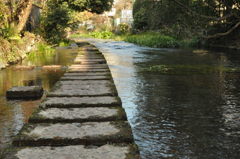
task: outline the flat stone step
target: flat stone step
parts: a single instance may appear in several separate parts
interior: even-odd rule
[[[47,159],[60,159],[140,159],[139,152],[137,146],[132,144],[126,145],[128,144],[115,145],[105,144],[107,145],[97,146],[88,146],[78,145],[74,146],[52,147],[47,146],[37,147],[31,147],[19,148],[12,150],[12,152],[8,154],[10,155],[5,156],[5,159]]]
[[[89,68],[80,68],[82,69],[76,68],[72,68],[67,71],[69,72],[109,72],[111,71],[107,68],[108,69],[103,69]]]
[[[59,80],[109,80],[113,78],[110,76],[103,75],[101,76],[64,76]]]
[[[73,80],[71,81],[60,81],[56,84],[54,88],[47,96],[52,97],[74,97],[93,96],[117,96],[117,92],[115,87],[112,81],[110,80]]]
[[[99,62],[85,61],[74,61],[74,64],[80,64],[85,65],[89,65],[92,64],[90,65],[99,64],[104,64],[107,62]]]
[[[108,65],[106,64],[85,64],[87,65],[83,64],[85,65],[81,64],[74,64],[69,67],[95,67],[102,68],[100,67],[104,68],[102,67],[106,68],[107,67],[108,69]]]
[[[6,92],[6,97],[9,99],[38,99],[42,97],[43,93],[44,92],[42,87],[38,86],[22,86],[20,87],[13,87]]]
[[[80,58],[74,60],[75,65],[76,64],[86,64],[90,63],[105,64],[106,62],[106,60],[104,59],[87,59],[89,60],[83,59],[78,59]]]
[[[96,51],[99,52],[99,50],[95,47],[91,46],[93,47],[82,47],[78,50],[85,51],[90,51],[88,52],[92,51]]]
[[[105,59],[103,55],[101,54],[83,54],[85,55],[81,54],[83,55],[77,55],[76,59]]]
[[[99,97],[54,97],[46,98],[44,101],[43,106],[47,108],[73,108],[90,107],[116,107],[121,106],[121,101],[119,97],[111,96],[101,96]]]
[[[74,69],[80,69],[78,70],[87,69],[108,69],[109,67],[105,64],[97,64],[95,65],[71,65],[69,68],[69,70]]]
[[[111,75],[110,72],[81,72],[77,73],[66,73],[65,72],[64,77],[69,76],[104,76],[105,75],[110,76]]]
[[[60,123],[52,124],[47,123],[43,124],[26,124],[20,132],[13,141],[13,146],[57,146],[78,145],[80,144],[85,145],[90,145],[92,144],[97,145],[101,145],[109,143],[132,143],[134,142],[132,134],[131,128],[128,122],[124,121],[118,121],[114,122],[97,122],[75,123],[68,123],[64,124]]]
[[[42,109],[37,112],[35,112],[31,118],[29,120],[30,123],[64,123],[83,122],[87,122],[112,121],[123,120],[127,120],[126,114],[122,107],[117,107],[111,108],[103,107],[93,107],[89,108],[70,108],[66,109],[62,108],[54,108]]]

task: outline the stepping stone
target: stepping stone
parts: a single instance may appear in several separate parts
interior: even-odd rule
[[[113,78],[110,76],[64,76],[59,80],[109,80]]]
[[[105,76],[110,76],[112,75],[108,72],[81,72],[77,73],[66,73],[65,72],[64,77],[68,76],[72,76],[70,77],[75,76],[102,76],[107,75]]]
[[[98,62],[84,61],[81,62],[81,61],[78,62],[74,61],[74,64],[89,65],[102,64],[107,62],[99,63],[101,62]]]
[[[89,57],[81,55],[81,56],[76,57],[75,60],[75,61],[86,60],[104,60],[106,59],[102,56],[90,57]]]
[[[69,72],[107,72],[111,71],[107,68],[108,69],[103,69],[89,68],[80,68],[82,69],[76,68],[72,68],[67,71]]]
[[[9,90],[6,93],[6,97],[9,99],[38,99],[42,97],[43,93],[44,92],[42,87],[38,86],[24,86],[20,87],[13,87]]]
[[[71,81],[61,81],[56,84],[53,90],[46,96],[53,97],[74,97],[93,96],[117,96],[117,92],[115,87],[112,81],[110,80],[82,80],[76,81],[78,80],[75,80]]]
[[[82,86],[84,85],[88,87],[90,85],[94,86],[103,85],[107,87],[109,86],[110,87],[115,87],[115,86],[112,80],[100,80],[96,81],[88,80],[82,81],[78,81],[72,80],[74,81],[59,81],[55,84],[55,88],[58,87],[62,86],[63,85],[67,85],[67,86],[69,85],[80,86],[78,85]]]
[[[100,97],[56,97],[46,98],[44,101],[43,106],[47,107],[48,108],[72,108],[89,107],[104,107],[117,106],[121,106],[121,101],[119,97],[109,96],[102,96]]]
[[[87,59],[89,60],[83,59],[78,59],[74,60],[74,63],[77,64],[85,64],[92,63],[101,64],[105,64],[106,62],[106,60],[104,59]]]
[[[36,66],[30,66],[20,65],[16,65],[18,66],[13,66],[13,70],[32,70],[36,68]]]
[[[101,54],[89,54],[85,55],[78,55],[76,58],[76,60],[80,58],[80,59],[84,59],[82,58],[87,59],[104,59],[104,56]]]
[[[90,68],[95,69],[108,69],[109,68],[108,65],[104,64],[100,64],[88,65],[84,65],[78,64],[80,65],[72,65],[68,68],[70,69],[74,68],[79,69],[85,68],[89,68],[92,69]]]
[[[60,159],[140,159],[140,157],[138,149],[136,145],[132,144],[126,144],[116,145],[105,144],[107,145],[95,146],[90,146],[78,145],[74,146],[52,147],[46,146],[38,147],[34,147],[16,148],[5,157],[5,159],[47,159]]]
[[[26,124],[20,132],[13,141],[13,146],[57,146],[78,145],[88,145],[92,144],[97,145],[101,145],[109,143],[132,143],[134,142],[132,134],[131,128],[128,122],[124,121],[118,121],[114,122],[96,122],[74,123],[59,123],[53,124],[49,123],[37,124]]]
[[[85,51],[100,51],[96,48],[94,47],[82,47],[78,50]]]
[[[30,123],[63,123],[84,122],[91,122],[110,121],[123,120],[127,120],[126,114],[122,107],[117,107],[113,108],[99,107],[93,107],[89,108],[71,108],[67,109],[61,108],[56,108],[42,109],[37,112],[35,112],[31,118],[29,120]]]

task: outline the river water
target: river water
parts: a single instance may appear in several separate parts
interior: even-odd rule
[[[146,48],[123,42],[105,41],[91,41],[102,50],[108,62],[118,91],[121,98],[129,120],[133,129],[135,140],[139,147],[142,159],[223,159],[240,159],[240,73],[228,73],[225,71],[217,70],[213,73],[209,72],[205,73],[199,72],[186,72],[182,71],[177,74],[163,74],[158,72],[144,71],[144,69],[155,65],[163,65],[190,66],[199,67],[204,66],[203,69],[229,67],[240,68],[240,52],[221,52],[217,51],[213,52],[170,49],[154,49]]]
[[[14,86],[23,86],[38,85],[43,87],[45,91],[49,91],[58,80],[62,76],[65,71],[64,67],[60,70],[57,65],[66,66],[70,65],[72,63],[77,51],[73,47],[72,49],[66,48],[58,48],[55,53],[47,54],[40,54],[29,58],[25,60],[20,64],[13,66],[9,67],[6,69],[0,70],[0,159],[1,157],[1,152],[7,147],[11,144],[12,139],[19,131],[22,127],[28,120],[33,111],[37,108],[41,100],[31,100],[27,101],[17,100],[7,100],[5,95],[7,90]]]
[[[108,62],[118,91],[121,98],[130,123],[132,127],[135,140],[139,147],[142,159],[240,159],[240,74],[240,73],[231,73],[221,70],[217,70],[214,72],[185,72],[182,70],[176,74],[163,74],[159,72],[146,71],[146,68],[157,65],[171,65],[192,67],[194,68],[204,66],[203,69],[209,68],[228,67],[240,68],[240,52],[211,52],[173,49],[154,49],[142,47],[123,42],[119,42],[98,40],[91,40],[92,43],[99,47],[104,54]],[[10,143],[11,139],[19,130],[35,108],[40,101],[7,101],[4,94],[6,90],[14,85],[26,85],[33,84],[42,85],[48,91],[59,78],[63,74],[64,70],[55,71],[39,69],[27,70],[15,70],[11,67],[7,69],[0,71],[0,82],[1,91],[0,104],[0,145],[5,145]],[[63,49],[49,60],[42,60],[46,62],[36,60],[33,62],[26,61],[25,65],[32,65],[36,64],[40,66],[47,64],[52,64],[69,65],[74,55],[69,54],[72,50]]]

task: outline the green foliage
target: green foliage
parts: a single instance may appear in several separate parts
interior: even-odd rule
[[[163,35],[158,33],[152,32],[146,32],[148,33],[144,33],[133,35],[129,35],[124,38],[125,41],[137,44],[142,46],[146,46],[158,48],[173,48],[178,47],[180,46],[180,42],[174,38],[172,37]]]
[[[125,34],[129,32],[130,30],[130,28],[128,24],[122,23],[118,26],[118,29],[121,34]]]
[[[94,13],[100,14],[111,9],[113,2],[113,0],[58,0],[58,3],[63,3],[67,2],[70,8],[74,10],[79,11],[81,12],[86,10],[91,12]]]
[[[38,65],[38,64],[40,65],[42,63],[46,63],[52,59],[55,54],[54,55],[55,50],[56,49],[54,49],[49,45],[46,44],[42,42],[37,45],[37,49],[34,51],[30,52],[27,56],[27,60],[34,63]]]
[[[147,19],[146,9],[142,8],[141,8],[133,15],[134,19],[134,28],[138,30],[145,30],[147,27],[148,26]]]
[[[98,32],[97,31],[89,33],[89,36],[94,38],[103,39],[111,39],[112,38],[114,34],[112,32],[108,31],[102,31]]]
[[[107,10],[111,9],[112,4],[114,0],[60,0],[49,0],[43,13],[41,23],[42,33],[44,37],[48,40],[48,42],[54,43],[58,43],[67,38],[67,33],[66,35],[67,30],[68,32],[72,29],[76,28],[76,23],[79,22],[79,18],[77,16],[76,11],[84,11],[86,10],[95,13],[101,13]],[[102,37],[109,37],[108,33],[101,33]]]
[[[174,37],[178,39],[189,39],[193,37],[199,37],[203,39],[209,39],[207,37],[211,37],[211,35],[216,35],[219,33],[224,33],[228,31],[240,21],[240,16],[239,18],[240,11],[239,7],[240,5],[240,1],[232,0],[223,1],[221,0],[207,0],[209,1],[201,0],[160,0],[156,1],[142,0],[136,0],[134,4],[133,12],[134,22],[134,29],[141,32],[142,31],[153,30],[162,32],[164,35],[168,35]],[[239,39],[239,33],[238,28],[228,34],[222,36],[218,36],[207,41],[210,43],[223,43],[227,40],[232,41]]]
[[[68,4],[66,3],[57,4],[58,0],[51,0],[47,2],[47,7],[44,11],[41,22],[42,32],[45,39],[52,43],[59,43],[61,40],[66,38],[65,30],[68,26],[69,28],[70,15],[71,11],[68,7]]]

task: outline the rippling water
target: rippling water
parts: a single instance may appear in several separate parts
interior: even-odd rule
[[[110,66],[111,71],[120,96],[132,127],[135,139],[138,145],[143,159],[159,159],[163,158],[172,159],[240,159],[240,73],[229,73],[220,70],[213,73],[187,73],[164,75],[158,72],[141,71],[145,68],[157,65],[176,65],[220,67],[240,67],[240,52],[211,52],[195,53],[191,50],[163,49],[154,49],[139,47],[135,45],[123,42],[105,41],[100,41],[92,40],[103,52]]]

